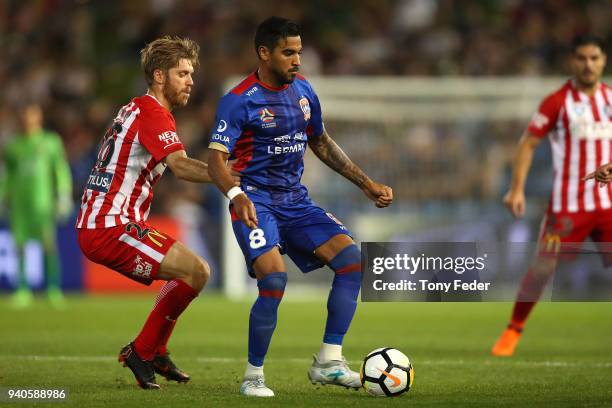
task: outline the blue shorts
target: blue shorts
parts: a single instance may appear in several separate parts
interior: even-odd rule
[[[315,256],[314,250],[335,236],[341,234],[352,236],[346,227],[330,213],[315,205],[309,197],[305,196],[301,201],[289,205],[269,204],[254,202],[258,220],[258,228],[251,230],[238,218],[230,204],[230,209],[234,233],[244,255],[250,276],[255,277],[252,266],[257,257],[271,250],[276,246],[280,249],[281,254],[287,254],[300,269],[305,273],[324,266],[323,262]]]

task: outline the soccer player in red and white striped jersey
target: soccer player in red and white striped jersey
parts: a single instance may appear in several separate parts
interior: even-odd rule
[[[77,220],[78,242],[85,256],[94,262],[104,265],[134,280],[147,285],[157,279],[168,281],[159,294],[152,311],[136,339],[121,350],[119,360],[132,370],[140,386],[146,389],[158,388],[154,371],[171,380],[186,382],[190,377],[175,366],[168,356],[166,345],[179,316],[204,287],[210,275],[209,264],[181,243],[163,232],[156,230],[146,223],[153,197],[153,187],[168,166],[179,179],[204,183],[210,182],[207,165],[199,160],[188,158],[177,134],[175,122],[171,110],[187,104],[193,84],[192,75],[198,64],[199,46],[193,41],[176,37],[163,37],[148,44],[141,52],[141,63],[149,88],[145,95],[135,98],[121,109],[106,133],[96,161],[84,190],[80,212]]]
[[[571,52],[571,65],[573,77],[559,89],[545,98],[521,138],[515,158],[510,191],[505,196],[503,201],[515,218],[521,217],[525,210],[524,184],[531,164],[534,151],[544,137],[548,135],[553,153],[553,187],[549,207],[543,220],[539,239],[541,248],[546,248],[546,255],[542,252],[522,280],[510,323],[492,349],[492,354],[498,356],[509,356],[513,354],[528,316],[540,295],[550,276],[554,273],[561,244],[583,242],[588,236],[597,242],[612,242],[612,188],[608,185],[603,188],[598,187],[595,180],[585,178],[601,165],[612,161],[612,88],[600,81],[606,62],[603,42],[595,36],[578,36],[573,42]]]

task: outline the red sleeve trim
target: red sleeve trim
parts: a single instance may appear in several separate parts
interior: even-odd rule
[[[163,154],[159,157],[158,161],[161,161],[170,154],[177,151],[184,150],[185,150],[184,145],[181,143],[178,143],[171,145],[166,149],[163,150]]]
[[[247,77],[239,84],[234,88],[231,91],[232,94],[239,95],[243,94],[245,92],[249,89],[256,83],[257,83],[257,79],[254,73],[252,73]]]

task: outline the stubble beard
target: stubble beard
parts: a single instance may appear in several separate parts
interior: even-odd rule
[[[182,91],[173,89],[169,84],[165,84],[163,88],[163,92],[164,96],[168,101],[172,107],[182,107],[186,106],[189,98],[187,97],[183,97]]]
[[[294,82],[295,76],[291,76],[291,72],[284,72],[276,70],[273,70],[273,73],[277,81],[280,85],[281,86],[288,85]]]
[[[598,77],[594,77],[594,79],[592,80],[584,78],[579,76],[577,79],[579,83],[582,87],[588,88],[592,87],[596,85],[599,79]]]

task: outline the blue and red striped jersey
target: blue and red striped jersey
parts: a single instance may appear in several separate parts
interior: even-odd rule
[[[304,169],[303,159],[307,146],[308,138],[319,137],[323,132],[323,124],[320,104],[317,95],[306,79],[300,75],[296,76],[295,81],[280,88],[273,88],[260,82],[254,72],[246,78],[221,99],[216,116],[216,125],[212,132],[209,148],[230,153],[230,159],[236,159],[233,169],[242,173],[242,184],[249,196],[256,196],[258,200],[270,203],[289,203],[302,198],[307,194],[306,187],[301,184],[301,177]]]

